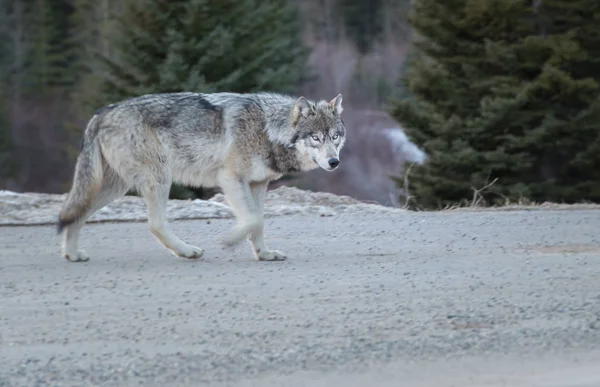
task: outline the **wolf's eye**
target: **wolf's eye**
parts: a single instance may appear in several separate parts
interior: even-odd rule
[[[315,135],[313,135],[312,138],[313,140],[318,141],[319,141],[319,137]]]
[[[335,140],[340,136],[338,134],[334,134],[332,137],[333,140]]]

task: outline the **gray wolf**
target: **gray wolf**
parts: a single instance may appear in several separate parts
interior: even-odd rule
[[[264,238],[264,202],[268,184],[288,173],[321,168],[329,172],[338,168],[340,151],[346,141],[346,129],[341,115],[343,110],[341,93],[331,100],[312,101],[306,98],[273,93],[216,93],[208,94],[180,92],[140,96],[103,107],[90,119],[84,132],[82,148],[77,160],[71,189],[59,214],[58,233],[63,233],[62,256],[71,261],[88,261],[88,255],[78,248],[78,238],[83,225],[92,214],[132,189],[138,192],[147,205],[149,229],[156,239],[176,256],[188,258],[200,258],[205,250],[183,242],[171,231],[167,219],[166,207],[172,182],[189,186],[220,188],[238,221],[222,241],[228,247],[248,238],[257,260],[274,261],[287,259],[285,253],[267,248]]]

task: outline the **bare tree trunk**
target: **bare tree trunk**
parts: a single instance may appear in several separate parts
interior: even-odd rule
[[[101,0],[100,4],[101,14],[101,20],[100,32],[99,36],[100,36],[99,42],[101,49],[103,57],[108,57],[109,53],[109,48],[107,42],[107,33],[109,25],[108,20],[109,22],[109,13],[110,7],[109,0]]]
[[[22,81],[23,75],[22,71],[24,60],[24,8],[22,0],[15,0],[14,5],[12,19],[12,40],[13,62],[12,71],[14,74],[12,88],[12,101],[13,117],[16,117],[17,110],[20,105],[22,96]],[[13,136],[17,135],[16,130],[13,123]]]
[[[24,152],[19,152],[25,145],[27,136],[23,132],[23,120],[22,107],[24,102],[23,97],[24,75],[23,71],[25,60],[26,50],[25,33],[25,5],[23,0],[14,0],[12,3],[11,13],[8,19],[11,57],[10,70],[11,75],[8,87],[8,95],[10,95],[9,110],[10,108],[10,133],[15,154],[21,155],[17,161],[19,168],[19,174],[21,179],[29,174],[29,162]]]
[[[13,60],[11,72],[13,73],[11,89],[12,91],[12,111],[11,130],[12,136],[16,143],[20,143],[19,138],[19,129],[18,120],[20,107],[22,106],[23,68],[25,55],[24,28],[25,21],[24,20],[24,5],[22,0],[14,0],[13,13],[11,20],[12,38],[12,56]]]
[[[548,32],[547,27],[545,24],[544,20],[540,20],[539,13],[540,9],[543,5],[543,0],[532,0],[532,6],[535,14],[539,16],[537,18],[540,28],[540,35],[544,37],[548,37]]]
[[[325,23],[324,22],[325,28],[325,33],[326,41],[332,43],[337,42],[337,38],[335,32],[336,27],[337,25],[336,21],[333,16],[335,4],[335,0],[324,0],[324,5]]]

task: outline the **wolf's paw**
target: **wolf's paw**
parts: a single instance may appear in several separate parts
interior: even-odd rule
[[[222,242],[226,247],[231,247],[239,243],[248,237],[249,235],[257,233],[261,230],[262,225],[262,221],[260,220],[255,220],[235,225],[223,239]]]
[[[223,238],[222,243],[227,247],[231,247],[239,243],[245,239],[248,233],[247,227],[236,226]]]
[[[183,258],[194,259],[198,259],[202,257],[204,253],[204,249],[194,246],[190,245],[186,245],[181,247],[177,251],[173,252],[178,256]]]
[[[75,253],[65,253],[64,256],[68,261],[73,262],[85,262],[89,261],[90,258],[84,250],[79,250]]]
[[[283,261],[287,259],[287,256],[283,253],[279,251],[275,250],[265,250],[261,251],[256,251],[256,256],[257,260],[262,261]]]
[[[244,239],[244,235],[236,230],[234,230],[226,235],[222,240],[222,244],[226,247],[230,248],[242,241]]]

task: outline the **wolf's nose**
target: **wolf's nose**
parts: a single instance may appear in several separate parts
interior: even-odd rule
[[[329,164],[331,168],[336,168],[339,164],[339,159],[337,158],[331,158],[328,160],[328,164]]]

